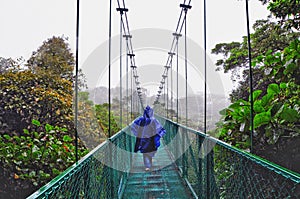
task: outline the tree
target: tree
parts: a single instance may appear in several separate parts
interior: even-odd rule
[[[31,58],[26,62],[29,70],[17,68],[18,62],[8,59],[1,59],[1,68],[7,72],[0,74],[0,122],[3,124],[0,128],[0,133],[22,133],[23,128],[30,128],[32,119],[38,119],[43,123],[47,123],[53,125],[59,125],[68,128],[72,133],[74,129],[73,118],[73,111],[72,106],[73,102],[72,77],[74,61],[73,54],[71,53],[65,38],[59,37],[54,37],[44,42],[42,46],[38,48],[38,50],[32,54]]]
[[[217,70],[223,69],[225,73],[231,72],[231,79],[239,83],[237,89],[234,90],[231,95],[231,100],[233,101],[241,98],[245,100],[247,99],[249,94],[248,87],[249,72],[248,65],[249,67],[247,37],[243,37],[243,42],[240,43],[238,42],[225,43],[217,44],[213,50],[212,48],[212,53],[217,54],[223,55],[223,58],[218,60],[216,64],[218,66]],[[286,47],[293,41],[299,37],[300,33],[294,32],[291,30],[282,29],[278,29],[276,23],[269,20],[258,20],[253,26],[254,32],[251,36],[252,57],[254,58],[268,51],[275,53],[281,51]],[[266,84],[273,83],[273,79],[264,79],[264,83],[256,84],[261,80],[264,75],[260,69],[253,68],[253,75],[254,89],[266,88]]]
[[[96,115],[99,125],[104,133],[105,133],[106,137],[109,137],[109,133],[111,136],[113,135],[121,130],[119,123],[119,116],[112,111],[110,115],[111,126],[110,127],[110,133],[109,130],[109,117],[108,108],[109,104],[105,103],[100,105],[99,104],[95,105],[95,109]]]
[[[100,124],[99,126],[99,120],[104,120],[106,119],[102,117],[98,118],[97,111],[97,109],[94,104],[90,99],[89,101],[89,93],[87,92],[79,92],[78,95],[78,134],[80,139],[84,144],[87,148],[92,149],[99,145],[102,142],[107,138],[106,136],[106,132],[104,132],[104,130]]]
[[[75,156],[73,94],[72,82],[74,59],[64,38],[54,37],[45,42],[32,56],[27,62],[28,69],[21,69],[17,67],[18,63],[8,59],[1,59],[0,88],[0,171],[0,198],[21,198],[26,197],[22,194],[27,194],[35,190],[47,182],[74,163]],[[86,153],[86,149],[81,141],[79,144],[79,158]]]
[[[280,19],[280,25],[287,28],[291,28],[292,27],[298,30],[300,30],[300,0],[259,0],[264,4],[268,4],[268,8],[275,17]]]
[[[74,61],[74,57],[71,51],[67,42],[67,38],[63,37],[56,37],[54,36],[43,43],[43,45],[39,47],[37,51],[32,53],[32,55],[27,62],[27,66],[35,73],[40,73],[48,75],[55,76],[66,79],[72,82],[73,75],[73,71],[75,62]]]
[[[254,32],[251,36],[251,40],[252,56],[256,57],[261,54],[270,50],[274,52],[283,50],[287,46],[294,40],[300,36],[300,34],[296,33],[291,30],[278,29],[276,23],[271,21],[269,20],[259,20],[255,22],[253,26]],[[219,54],[223,55],[223,59],[217,60],[216,65],[219,67],[216,69],[220,70],[223,69],[225,73],[230,72],[238,68],[247,68],[249,63],[248,56],[248,48],[247,37],[243,37],[243,41],[241,42],[221,43],[216,45],[214,49],[212,49],[212,54]],[[233,81],[238,79],[233,76]]]
[[[300,103],[299,99],[300,85],[299,77],[300,75],[300,40],[295,40],[281,52],[273,54],[269,51],[265,54],[257,57],[254,61],[261,71],[265,70],[269,71],[265,76],[265,78],[273,79],[274,83],[268,84],[265,90],[255,90],[253,94],[254,106],[254,127],[255,133],[253,136],[253,152],[266,158],[299,172],[299,168],[296,165],[300,163],[296,161],[290,162],[290,158],[300,151],[289,147],[295,145],[298,141],[300,137]],[[238,147],[246,149],[250,148],[250,122],[249,118],[250,112],[250,104],[249,100],[238,99],[221,112],[224,122],[221,126],[220,131],[220,138]],[[278,157],[278,153],[285,153],[285,155]],[[272,147],[271,151],[268,150]]]
[[[18,62],[10,58],[6,58],[0,57],[0,74],[2,74],[9,71],[15,71],[20,69],[19,66]]]
[[[0,75],[0,121],[3,125],[0,126],[0,134],[7,133],[22,134],[24,128],[27,129],[33,128],[31,124],[32,119],[36,119],[45,124],[58,125],[66,128],[73,132],[74,127],[73,120],[73,115],[72,102],[73,98],[72,91],[72,84],[70,81],[63,79],[54,79],[48,76],[35,74],[28,70],[23,71],[10,72]]]
[[[299,33],[290,27],[299,28],[299,1],[281,0],[261,0],[265,3],[269,3],[268,7],[274,15],[282,18],[279,23],[268,20],[260,20],[255,23],[253,27],[255,32],[251,36],[252,55],[253,79],[254,84],[253,101],[254,130],[253,139],[253,153],[300,173],[299,162],[293,159],[300,151],[296,146],[299,145],[300,135],[300,103],[299,98],[300,86],[300,82],[299,78],[300,74],[300,46]],[[223,59],[218,60],[217,65],[226,72],[231,72],[234,80],[239,80],[239,86],[231,95],[232,105],[220,112],[223,116],[222,122],[219,127],[219,132],[220,138],[231,144],[248,150],[250,146],[250,108],[248,75],[249,75],[248,67],[249,63],[246,52],[246,36],[242,43],[217,44],[212,53],[223,54]],[[242,78],[235,74],[237,70],[242,70]]]
[[[70,166],[76,161],[76,157],[74,140],[74,136],[70,135],[66,128],[62,128],[58,126],[53,126],[48,124],[42,125],[38,120],[32,120],[33,125],[37,126],[38,131],[24,129],[23,135],[21,136],[5,134],[0,134],[0,194],[0,198],[14,199],[15,198],[25,198],[62,172]],[[85,147],[79,145],[78,152],[79,157],[84,156],[88,152]]]

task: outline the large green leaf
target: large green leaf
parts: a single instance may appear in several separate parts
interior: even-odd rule
[[[287,64],[286,68],[283,73],[285,74],[283,75],[288,75],[289,73],[293,73],[294,71],[298,69],[298,67],[296,63],[295,62],[291,62]]]
[[[219,114],[225,116],[227,112],[227,111],[226,107],[224,110],[223,108],[220,112],[219,110]]]
[[[284,106],[282,102],[277,102],[279,103],[274,104],[272,108],[271,109],[271,113],[272,117],[275,116],[282,111],[283,106]]]
[[[46,132],[51,132],[49,131],[53,130],[53,126],[49,124],[46,124],[45,127]]]
[[[72,140],[72,138],[70,136],[66,135],[63,136],[63,141],[66,142],[71,142]]]
[[[4,137],[4,138],[8,140],[10,140],[12,138],[8,135],[6,134],[2,136]]]
[[[258,96],[259,97],[262,92],[262,90],[255,90],[252,95],[253,97],[253,101],[257,100]],[[249,100],[250,102],[250,99]]]
[[[280,92],[279,86],[277,84],[273,83],[274,84],[270,84],[267,89],[267,93],[270,94],[279,94]]]
[[[34,119],[32,120],[32,124],[37,125],[35,126],[40,126],[41,125],[39,121]]]
[[[259,101],[255,101],[254,104],[253,108],[256,113],[266,112],[265,111],[265,109],[262,105],[261,100],[257,100]]]
[[[267,93],[267,94],[263,96],[261,101],[261,105],[265,107],[267,105],[274,99],[274,93]]]
[[[234,110],[239,108],[240,106],[241,105],[237,102],[233,103],[227,108],[233,110]]]
[[[287,83],[282,82],[281,84],[280,82],[280,88],[282,89],[286,89],[287,87]]]
[[[294,109],[288,108],[284,108],[280,115],[281,119],[282,119],[288,122],[295,122],[299,121],[299,113]]]
[[[254,128],[257,128],[263,125],[268,124],[271,120],[271,114],[268,110],[268,112],[263,112],[255,115],[254,120]]]

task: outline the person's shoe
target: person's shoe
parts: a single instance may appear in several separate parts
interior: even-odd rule
[[[150,171],[150,168],[145,168],[145,171]]]

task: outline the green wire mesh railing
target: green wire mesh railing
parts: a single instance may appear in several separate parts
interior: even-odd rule
[[[300,198],[300,175],[290,171],[256,156],[231,146],[217,139],[162,118],[158,119],[164,123],[167,133],[164,139],[165,144],[181,172],[183,177],[194,193],[195,198],[273,198]]]
[[[171,158],[177,166],[184,180],[190,189],[195,198],[291,198],[300,198],[300,175],[292,172],[256,156],[233,147],[221,141],[196,131],[162,118],[157,117],[164,126],[167,132],[163,139],[163,145]],[[53,198],[57,199],[62,198],[121,198],[131,169],[133,153],[132,152],[135,139],[131,134],[128,126],[108,140],[100,145],[79,161],[39,190],[28,197],[29,199],[36,198]]]
[[[132,156],[131,156],[133,147],[132,145],[134,137],[130,136],[129,131],[129,127],[127,127],[108,140],[97,147],[75,164],[37,191],[28,197],[29,199],[38,198],[72,199],[81,198],[89,199],[100,198],[117,198],[121,195],[124,188],[124,183],[128,177],[131,166]]]

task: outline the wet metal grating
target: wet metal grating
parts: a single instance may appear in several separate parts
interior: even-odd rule
[[[158,151],[153,160],[153,166],[152,171],[148,172],[144,171],[143,160],[141,153],[135,154],[132,170],[125,187],[122,199],[126,199],[128,198],[133,199],[164,199],[168,198],[172,199],[187,198],[192,198],[191,194],[189,190],[184,183],[176,168],[164,147],[161,147]]]

